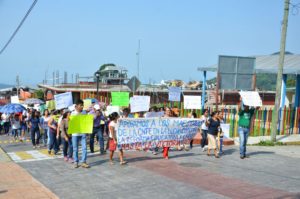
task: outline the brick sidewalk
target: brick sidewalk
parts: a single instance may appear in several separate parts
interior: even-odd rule
[[[46,187],[36,180],[30,175],[21,167],[15,163],[12,162],[6,155],[0,147],[0,198],[11,199],[19,198],[30,199],[50,199],[48,198],[54,199],[58,197],[46,188]]]

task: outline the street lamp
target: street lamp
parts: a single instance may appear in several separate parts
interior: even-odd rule
[[[99,81],[100,73],[98,70],[95,74],[97,83],[97,100],[99,100]]]

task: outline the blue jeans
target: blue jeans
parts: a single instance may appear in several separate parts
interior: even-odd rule
[[[246,149],[247,141],[250,129],[249,131],[249,128],[240,127],[239,125],[238,130],[239,135],[240,149],[240,156],[245,156],[246,154]]]
[[[205,130],[201,129],[202,134],[200,135],[202,135],[201,146],[203,148],[205,146],[207,138],[207,134],[208,130]]]
[[[57,153],[58,151],[57,143],[56,134],[55,132],[51,132],[50,130],[49,135],[49,140],[48,151],[52,151],[50,150],[54,149],[54,152]]]
[[[33,146],[38,145],[39,145],[40,133],[39,127],[34,127],[36,128],[31,128],[31,136],[32,144]]]
[[[104,153],[104,137],[103,139],[104,128],[100,126],[101,127],[95,127],[93,128],[93,132],[90,136],[90,149],[93,154],[94,150],[94,138],[96,134],[98,136],[98,140],[100,147],[100,152],[101,154]]]
[[[47,141],[47,145],[51,144],[50,143],[50,130],[48,126],[47,131],[47,137],[48,137]]]
[[[48,128],[44,128],[43,131],[44,131],[43,140],[44,145],[46,145],[48,143],[47,138],[49,141],[48,132]]]
[[[79,161],[78,155],[79,147],[79,143],[81,140],[82,152],[82,156],[81,161],[82,163],[86,163],[87,157],[87,151],[86,138],[86,134],[81,134],[83,135],[73,136],[72,135],[73,152],[73,154],[74,162],[78,163]]]
[[[20,136],[21,134],[20,135],[20,130],[18,129],[12,129],[12,134],[14,137],[15,138]]]
[[[61,138],[63,146],[63,153],[64,157],[72,158],[73,156],[73,149],[72,142],[72,138],[69,138],[67,142],[64,138]]]

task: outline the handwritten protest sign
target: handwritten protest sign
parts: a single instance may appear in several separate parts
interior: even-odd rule
[[[183,142],[188,142],[194,137],[202,123],[202,121],[198,119],[176,118],[139,118],[135,119],[120,119],[118,125],[117,132],[117,136],[118,144],[123,146],[121,147],[125,149],[140,148],[148,148],[166,146],[173,146]]]
[[[230,133],[229,135],[230,129],[230,124],[225,124],[221,123],[220,125],[223,133],[224,133],[224,137],[229,138],[230,138]]]
[[[145,114],[145,118],[147,118],[160,117],[164,116],[164,112],[162,111],[158,112],[148,112]]]
[[[11,103],[15,103],[19,104],[20,102],[19,101],[19,97],[17,96],[11,96]]]
[[[184,95],[184,109],[201,109],[201,96],[192,96]]]
[[[180,101],[181,93],[181,88],[179,87],[169,87],[169,101]]]
[[[73,105],[73,101],[72,94],[71,92],[67,92],[65,93],[54,95],[55,105],[56,105],[56,109],[61,109],[66,108],[72,105]]]
[[[93,115],[71,115],[70,117],[68,129],[68,134],[72,134],[76,133],[77,134],[91,134],[93,130]]]
[[[137,112],[141,112],[148,111],[150,107],[150,96],[134,96],[130,98],[130,108],[132,113]]]
[[[55,101],[53,100],[49,100],[51,101],[46,101],[46,106],[49,111],[55,110]]]
[[[128,106],[129,104],[129,92],[113,92],[111,93],[112,99],[112,105],[115,106]]]
[[[253,91],[243,91],[239,92],[239,93],[242,99],[244,105],[258,107],[258,106],[262,106],[262,101],[258,93],[259,92]]]
[[[90,99],[86,99],[82,101],[84,101],[84,106],[83,110],[89,110],[92,104],[92,100]]]
[[[120,113],[120,107],[118,106],[107,106],[106,111],[106,116],[107,116],[114,112]]]

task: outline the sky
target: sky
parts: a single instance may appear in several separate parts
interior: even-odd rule
[[[180,79],[186,82],[193,80],[202,80],[202,73],[197,71],[197,67],[205,67],[218,63],[218,55],[250,56],[271,54],[280,50],[281,24],[283,17],[284,0],[253,0],[249,1],[233,0],[183,0],[113,0],[109,1],[99,0],[39,0],[23,25],[11,43],[0,56],[0,83],[16,85],[16,78],[18,74],[22,85],[32,85],[43,82],[47,73],[47,79],[51,82],[53,71],[60,71],[61,78],[64,71],[68,72],[68,80],[71,81],[71,75],[77,73],[81,76],[91,76],[102,64],[113,63],[127,69],[129,76],[137,75],[137,60],[138,42],[140,39],[139,76],[142,83],[158,83],[162,80]],[[33,0],[0,0],[0,49],[4,46],[32,4]],[[289,16],[286,50],[300,55],[300,10],[291,9]],[[300,3],[300,0],[290,0],[294,4]],[[208,73],[208,78],[214,77],[215,73]]]

